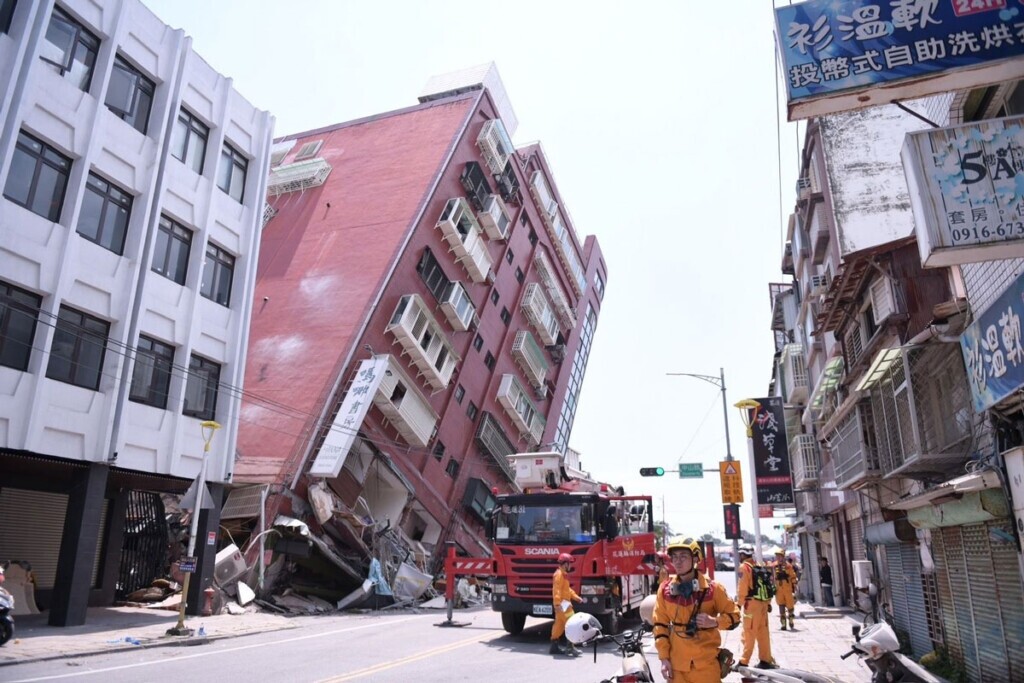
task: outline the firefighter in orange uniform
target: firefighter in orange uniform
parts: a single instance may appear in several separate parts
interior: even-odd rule
[[[572,590],[568,576],[573,559],[568,553],[561,553],[558,558],[558,567],[553,575],[553,608],[555,620],[551,632],[551,641],[550,654],[559,655],[580,656],[580,652],[565,636],[565,625],[569,618],[573,616],[572,602],[580,602],[582,598]]]
[[[658,570],[655,585],[652,593],[656,594],[661,585],[670,578],[671,574],[669,569],[670,561],[668,554],[664,551],[660,551],[656,554]]]
[[[776,601],[780,612],[779,617],[781,625],[781,630],[785,631],[787,627],[787,613],[789,630],[795,630],[794,621],[795,594],[798,578],[794,569],[786,560],[783,548],[776,548],[775,553],[774,573],[776,588]]]
[[[659,587],[653,614],[654,641],[662,667],[662,677],[673,683],[720,683],[731,659],[731,653],[723,649],[720,660],[721,630],[730,630],[739,626],[741,619],[739,609],[721,585],[711,580],[696,568],[704,557],[700,545],[693,537],[677,537],[670,542],[667,551],[677,574]]]
[[[770,637],[768,622],[768,614],[771,609],[770,598],[758,598],[755,591],[753,550],[750,545],[743,545],[738,549],[741,563],[738,569],[737,588],[738,598],[743,610],[743,629],[741,639],[743,651],[738,664],[748,666],[756,642],[760,661],[756,667],[764,669],[778,668],[771,654]]]

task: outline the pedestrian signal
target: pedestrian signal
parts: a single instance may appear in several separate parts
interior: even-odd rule
[[[665,471],[664,467],[647,467],[643,468],[640,468],[640,475],[645,477],[650,476],[657,476],[659,477],[664,475]]]

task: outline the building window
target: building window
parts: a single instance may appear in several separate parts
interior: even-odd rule
[[[517,267],[515,273],[515,278],[521,285],[524,281],[525,277],[524,273],[520,267]]]
[[[206,260],[200,292],[205,297],[225,306],[229,306],[234,265],[234,257],[224,250],[211,243],[207,243]]]
[[[493,304],[497,304],[499,300],[500,296],[497,290],[496,289],[491,292],[490,298]]]
[[[183,107],[179,112],[172,134],[171,147],[172,155],[200,175],[203,173],[207,142],[209,135],[209,128]]]
[[[4,196],[13,202],[51,221],[59,220],[72,161],[48,145],[24,132],[20,132],[17,141],[4,192]]]
[[[40,58],[46,63],[54,67],[59,74],[73,83],[82,91],[88,92],[99,46],[99,39],[59,7],[54,7],[41,49]]]
[[[465,395],[465,390],[462,385],[458,385],[455,392],[455,399],[458,404],[461,404]]]
[[[185,391],[183,414],[203,420],[211,420],[215,419],[221,365],[192,354],[190,362]]]
[[[16,0],[0,0],[0,33],[8,33],[10,28],[15,8],[17,4]]]
[[[439,461],[442,459],[445,453],[445,445],[439,439],[435,444],[432,453],[435,459]]]
[[[130,400],[162,409],[166,408],[168,394],[174,357],[174,348],[170,346],[144,336],[140,336],[136,354],[129,396]]]
[[[507,307],[503,307],[500,316],[502,321],[506,326],[510,323],[511,319],[511,314]]]
[[[119,255],[123,254],[124,243],[132,207],[132,196],[91,172],[88,177],[77,228],[77,232],[83,237]]]
[[[105,103],[110,111],[142,134],[146,135],[155,89],[155,83],[145,76],[120,55],[117,55],[111,74],[111,79],[108,87]]]
[[[52,343],[49,362],[46,374],[48,378],[93,390],[98,390],[109,329],[109,323],[66,306],[61,306]]]
[[[39,296],[0,281],[0,365],[23,371],[27,370],[31,353],[37,322],[42,300]]]
[[[471,401],[467,409],[467,415],[472,422],[476,419],[478,413],[478,409],[476,405]]]
[[[595,272],[594,280],[594,284],[595,290],[598,296],[599,300],[603,299],[603,296],[605,288],[605,284],[603,278],[599,272]]]
[[[193,233],[165,216],[161,216],[152,265],[152,270],[181,285],[185,283]]]
[[[473,345],[475,350],[480,351],[483,344],[483,340],[481,335],[477,334],[474,340]]]
[[[528,238],[531,246],[536,246],[538,239],[536,232],[531,229]]]
[[[514,259],[514,254],[513,252],[510,248],[506,253],[505,258],[507,262],[507,263],[511,264],[512,263]]]
[[[416,269],[427,288],[437,301],[442,301],[451,282],[445,275],[440,264],[429,248],[425,248],[420,260],[417,265]]]
[[[456,461],[454,459],[450,459],[446,466],[446,472],[452,479],[456,479],[458,475],[460,468],[460,464]]]
[[[220,189],[239,202],[243,201],[248,160],[239,151],[229,144],[225,143],[221,153],[220,166],[218,172],[217,184]]]
[[[488,351],[485,356],[484,362],[487,368],[493,371],[496,363],[496,360],[492,353]]]

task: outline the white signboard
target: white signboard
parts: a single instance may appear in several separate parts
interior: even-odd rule
[[[914,214],[916,231],[922,262],[927,268],[1024,256],[1024,117],[1010,117],[939,129],[932,129],[908,134],[902,150],[902,157]]]
[[[372,399],[382,380],[388,364],[388,356],[384,355],[363,361],[335,419],[310,469],[310,475],[332,478],[338,476],[359,429],[372,403]]]

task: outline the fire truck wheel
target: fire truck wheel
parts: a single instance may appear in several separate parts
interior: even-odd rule
[[[502,620],[502,625],[505,631],[512,635],[518,635],[523,631],[525,624],[526,616],[525,614],[509,612],[502,612],[501,616]]]
[[[605,635],[618,635],[621,631],[621,619],[618,610],[614,610],[609,613],[598,615],[598,619],[601,623],[602,631]]]

